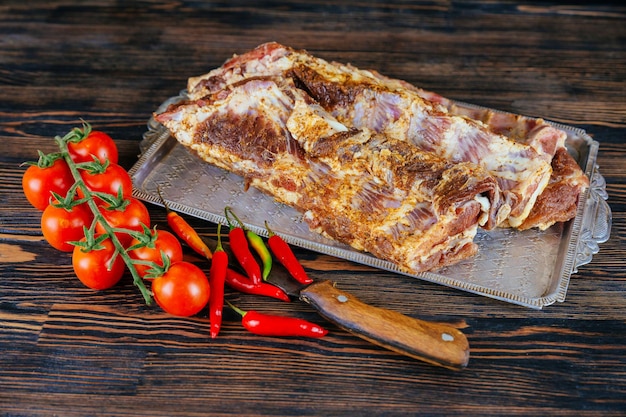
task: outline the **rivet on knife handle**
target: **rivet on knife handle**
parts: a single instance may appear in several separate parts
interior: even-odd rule
[[[456,370],[466,367],[469,360],[469,344],[464,334],[456,328],[444,324],[428,322],[407,316],[394,311],[365,304],[352,295],[339,290],[329,281],[322,281],[310,285],[301,291],[301,298],[313,306],[321,315],[348,331],[370,342],[407,356],[433,364]]]

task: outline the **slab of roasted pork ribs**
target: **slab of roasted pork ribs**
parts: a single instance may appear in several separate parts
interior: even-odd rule
[[[561,212],[555,216],[534,213],[543,193],[557,182],[553,168],[564,147],[561,132],[547,124],[518,137],[509,137],[488,124],[455,111],[449,100],[371,71],[363,71],[352,66],[329,62],[276,43],[269,43],[229,60],[221,67],[201,76],[188,79],[188,100],[173,105],[154,117],[169,129],[175,138],[206,161],[243,176],[247,184],[256,187],[302,212],[311,229],[393,263],[410,273],[438,268],[471,256],[477,250],[473,240],[478,227],[547,227],[555,221],[566,220],[561,206],[550,210]],[[585,181],[578,179],[574,187],[579,192]]]

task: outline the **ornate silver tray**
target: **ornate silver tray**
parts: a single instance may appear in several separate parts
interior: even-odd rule
[[[537,309],[558,302],[564,302],[571,275],[582,265],[589,263],[599,249],[599,244],[608,240],[612,221],[611,212],[607,202],[606,185],[596,163],[599,144],[580,129],[558,124],[553,124],[568,133],[566,144],[591,181],[591,186],[584,193],[575,218],[564,224],[558,224],[545,231],[529,230],[523,232],[507,229],[479,231],[476,240],[480,250],[476,256],[457,264],[439,270],[410,276],[511,303]],[[270,197],[253,188],[244,191],[244,179],[202,161],[171,137],[166,128],[150,118],[141,146],[142,153],[130,172],[134,185],[134,196],[146,202],[162,205],[157,193],[157,185],[168,204],[174,210],[213,222],[225,224],[224,207],[231,206],[246,225],[260,235],[267,236],[264,224],[265,220],[291,244],[322,253],[408,276],[390,262],[382,260],[310,231],[298,211],[276,202]],[[169,104],[185,97],[185,92],[162,103],[159,111]]]

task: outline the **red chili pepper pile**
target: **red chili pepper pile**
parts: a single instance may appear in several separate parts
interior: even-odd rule
[[[221,328],[224,302],[224,284],[237,291],[249,294],[265,296],[288,302],[290,298],[283,290],[265,281],[271,272],[273,254],[278,260],[298,282],[305,284],[313,282],[306,274],[304,269],[287,243],[270,229],[266,222],[269,237],[268,241],[269,249],[261,237],[247,228],[230,207],[225,207],[225,216],[230,229],[228,234],[230,249],[239,266],[245,271],[246,276],[229,267],[229,258],[221,243],[221,224],[217,227],[218,244],[213,254],[195,231],[182,217],[170,210],[161,196],[163,204],[167,211],[168,224],[175,233],[194,250],[211,261],[209,280],[211,289],[209,303],[210,332],[212,338],[217,338]],[[227,301],[228,305],[241,315],[244,327],[253,333],[268,336],[290,336],[323,337],[328,331],[313,323],[297,318],[270,315],[254,311],[245,312]],[[263,268],[261,268],[250,248],[251,246],[262,262]]]

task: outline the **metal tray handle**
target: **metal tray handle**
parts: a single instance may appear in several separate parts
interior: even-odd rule
[[[611,210],[607,202],[608,197],[605,180],[600,173],[597,165],[596,165],[591,179],[589,191],[589,197],[587,201],[586,215],[583,220],[581,231],[573,273],[577,273],[577,268],[590,262],[593,256],[599,252],[599,244],[606,242],[610,236],[612,221],[612,215]]]

